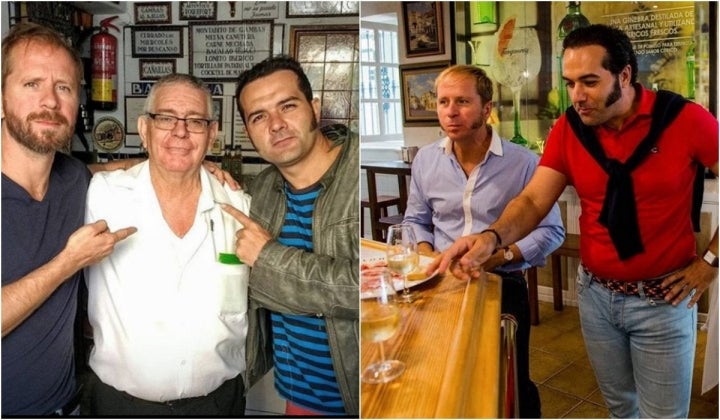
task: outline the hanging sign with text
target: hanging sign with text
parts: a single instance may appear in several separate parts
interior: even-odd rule
[[[172,7],[171,2],[150,2],[146,3],[135,3],[134,8],[134,21],[136,25],[145,24],[169,24],[172,20]]]
[[[190,70],[193,75],[206,81],[234,81],[242,71],[249,69],[255,64],[271,56],[272,52],[272,21],[252,21],[230,22],[226,21],[215,23],[190,23]]]
[[[131,27],[132,58],[145,57],[155,58],[160,57],[173,57],[177,58],[183,56],[183,27],[179,26],[171,26],[139,27]]]
[[[209,1],[189,1],[187,2],[180,2],[179,17],[180,21],[205,20],[217,20],[217,3]]]
[[[139,59],[139,71],[140,79],[145,80],[156,80],[168,74],[176,73],[176,59]]]
[[[643,13],[626,13],[607,15],[607,24],[621,28],[633,41],[633,45],[636,55],[640,56],[650,54],[677,54],[692,42],[695,20],[693,4],[685,7],[679,7],[668,9],[652,9]]]
[[[637,80],[647,88],[668,90],[679,93],[689,98],[693,97],[694,85],[695,37],[700,28],[696,27],[698,23],[695,11],[701,2],[681,1],[666,1],[660,2],[638,1],[636,2],[582,2],[582,14],[592,23],[604,24],[615,27],[625,32],[630,39],[637,59]],[[553,20],[557,24],[567,12],[564,2],[552,2]]]
[[[248,20],[252,19],[256,20],[261,19],[277,19],[279,16],[279,2],[259,1],[252,2],[241,2],[242,12],[242,18]]]

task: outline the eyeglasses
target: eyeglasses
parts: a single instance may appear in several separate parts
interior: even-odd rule
[[[213,120],[197,118],[179,118],[174,116],[161,114],[149,113],[145,113],[153,120],[155,128],[163,130],[173,130],[179,121],[184,121],[187,131],[194,133],[205,133],[209,125]]]

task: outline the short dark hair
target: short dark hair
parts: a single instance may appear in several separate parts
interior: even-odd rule
[[[308,78],[298,61],[286,55],[280,55],[268,58],[256,64],[251,68],[240,74],[237,81],[237,85],[235,97],[239,112],[244,123],[246,123],[245,119],[244,110],[240,101],[240,96],[244,88],[250,83],[256,80],[282,70],[289,70],[296,74],[298,81],[298,86],[308,102],[312,102],[313,96],[312,88]]]
[[[636,83],[638,70],[637,60],[629,37],[621,30],[617,28],[601,24],[594,24],[589,26],[578,28],[569,33],[567,37],[563,40],[563,53],[568,48],[572,49],[592,45],[599,45],[607,51],[601,65],[613,74],[618,75],[627,65],[631,65],[631,83]]]
[[[77,83],[78,87],[82,84],[83,76],[83,63],[78,51],[72,47],[60,33],[47,26],[27,22],[14,25],[2,41],[2,83],[5,84],[6,79],[15,65],[10,58],[13,50],[22,44],[28,45],[33,42],[59,48],[67,52],[76,68]]]

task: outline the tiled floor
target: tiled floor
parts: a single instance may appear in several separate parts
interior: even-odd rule
[[[609,413],[605,407],[586,353],[582,338],[577,308],[565,306],[564,311],[554,312],[552,303],[540,301],[540,325],[532,327],[530,345],[530,372],[532,380],[537,384],[541,396],[543,418],[609,418]],[[701,396],[700,389],[706,339],[706,333],[699,330],[693,379],[692,399],[689,418],[718,418],[718,387]]]

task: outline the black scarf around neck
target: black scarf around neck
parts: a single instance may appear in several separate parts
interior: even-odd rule
[[[606,189],[606,194],[601,212],[598,221],[609,230],[609,234],[621,260],[625,260],[644,251],[639,229],[632,177],[631,172],[642,163],[654,146],[663,130],[675,119],[687,101],[680,95],[667,91],[657,91],[657,97],[654,104],[650,129],[646,137],[642,140],[633,153],[624,163],[606,157],[604,150],[596,136],[593,128],[584,124],[573,107],[568,108],[566,114],[569,124],[584,147],[609,176]]]

